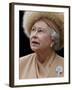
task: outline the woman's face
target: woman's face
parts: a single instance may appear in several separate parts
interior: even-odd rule
[[[40,20],[41,21],[38,21],[33,25],[30,36],[30,45],[32,50],[34,51],[43,50],[48,50],[46,49],[50,48],[51,42],[52,42],[51,37],[49,32],[50,28],[49,27],[44,21]]]

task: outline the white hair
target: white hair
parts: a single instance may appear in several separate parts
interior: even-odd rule
[[[49,28],[52,29],[48,31],[50,31],[51,38],[53,39],[54,43],[53,47],[55,51],[56,50],[59,50],[60,44],[60,36],[59,32],[55,31],[53,28]]]

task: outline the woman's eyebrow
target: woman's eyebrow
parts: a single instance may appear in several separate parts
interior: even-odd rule
[[[45,28],[44,28],[41,26],[35,27],[37,26],[33,26],[32,29],[35,28],[33,29],[38,29],[45,30],[43,29],[47,30],[49,29]],[[49,28],[50,30],[50,27]]]
[[[47,32],[48,28],[44,28],[40,27],[38,28],[45,31],[46,30]]]

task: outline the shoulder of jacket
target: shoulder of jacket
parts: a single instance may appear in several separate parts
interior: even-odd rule
[[[57,54],[55,58],[55,62],[59,64],[64,64],[64,58],[62,57]]]
[[[20,63],[22,63],[26,62],[32,58],[35,54],[36,53],[33,53],[22,57],[19,59]]]
[[[64,58],[63,57],[58,55],[59,54],[56,54],[56,59],[58,60],[60,60],[64,61]]]

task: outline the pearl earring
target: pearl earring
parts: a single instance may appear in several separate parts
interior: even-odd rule
[[[54,45],[51,43],[50,47],[52,47]]]

